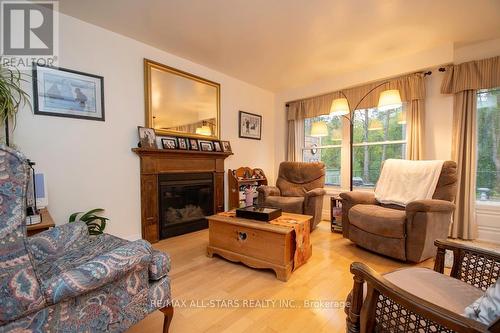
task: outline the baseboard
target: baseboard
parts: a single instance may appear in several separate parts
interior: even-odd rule
[[[491,243],[500,244],[500,228],[484,226],[478,226],[478,240],[487,242]]]
[[[330,211],[327,209],[323,209],[322,212],[322,220],[330,221],[331,217],[330,215]]]
[[[134,241],[137,240],[142,239],[142,238],[141,234],[134,234],[136,235],[131,235],[123,237],[125,239],[130,241]]]
[[[500,207],[498,204],[494,204],[486,205],[479,202],[476,207],[476,220],[478,227],[478,240],[484,241],[492,243],[500,244],[500,223],[498,222],[500,219]]]

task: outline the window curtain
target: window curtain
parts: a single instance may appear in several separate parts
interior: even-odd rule
[[[423,157],[423,151],[422,134],[424,123],[424,113],[425,103],[423,99],[414,99],[408,102],[408,106],[406,109],[407,133],[407,146],[406,153],[407,159],[412,160],[421,160]]]
[[[385,90],[392,89],[398,89],[400,93],[402,101],[408,103],[408,107],[406,111],[407,127],[407,157],[410,159],[421,159],[423,155],[422,134],[422,130],[424,122],[424,115],[425,83],[423,73],[416,73],[388,80],[388,82],[370,93],[361,103],[358,108],[372,108],[377,106],[380,93]],[[297,137],[290,135],[291,128],[290,121],[296,121],[329,114],[332,101],[338,98],[343,97],[340,91],[336,91],[318,96],[290,102],[288,104],[287,118],[289,123],[288,128],[289,133],[288,138],[288,147],[289,157],[293,156],[291,147],[296,143]],[[354,107],[363,97],[380,82],[376,82],[343,90],[351,107]]]
[[[287,161],[299,161],[298,157],[296,153],[297,145],[296,141],[295,120],[288,120],[287,147],[287,158],[286,156]]]
[[[477,226],[475,220],[475,209],[476,167],[476,149],[477,145],[476,134],[476,119],[477,115],[476,104],[476,93],[478,89],[486,89],[500,86],[500,56],[464,63],[447,67],[446,74],[440,91],[445,94],[454,94],[453,138],[452,143],[452,157],[457,163],[458,187],[456,201],[456,207],[450,232],[451,237],[469,240],[477,238]]]
[[[287,150],[286,161],[301,161],[302,148],[302,144],[304,140],[304,124],[303,120],[288,120],[287,139]]]

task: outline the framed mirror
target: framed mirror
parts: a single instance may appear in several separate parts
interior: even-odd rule
[[[202,138],[220,139],[220,84],[202,78],[150,60],[144,59],[145,85],[146,119],[146,126],[154,129],[157,135],[171,135]]]

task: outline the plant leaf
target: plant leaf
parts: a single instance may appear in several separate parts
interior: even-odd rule
[[[16,115],[21,105],[28,105],[31,109],[32,107],[29,94],[26,93],[21,86],[21,81],[27,81],[22,77],[28,74],[21,73],[18,69],[12,70],[4,67],[0,65],[0,119],[2,122],[11,117],[15,128],[16,120]]]
[[[94,213],[101,212],[102,212],[105,210],[101,208],[97,208],[92,210],[91,210],[85,213],[81,218],[81,219],[85,219],[90,215],[94,215]]]
[[[105,217],[96,215],[95,213],[103,212],[105,210],[101,208],[96,208],[98,209],[93,209],[85,213],[81,212],[76,212],[70,215],[69,222],[81,221],[86,223],[88,230],[90,235],[95,235],[102,234],[106,226],[106,223],[109,219]],[[78,217],[79,214],[83,214],[79,218]]]
[[[74,222],[76,221],[76,217],[79,216],[77,215],[83,213],[81,212],[76,212],[72,214],[71,214],[69,218],[69,222],[72,223],[70,222]]]

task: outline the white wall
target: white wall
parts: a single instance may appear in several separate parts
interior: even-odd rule
[[[18,124],[14,134],[15,144],[31,159],[37,163],[37,169],[45,173],[48,181],[49,209],[58,224],[65,223],[71,212],[99,207],[107,209],[105,215],[111,218],[107,232],[123,237],[135,238],[140,236],[140,200],[139,159],[130,149],[138,144],[137,125],[144,125],[143,58],[148,58],[211,80],[221,84],[221,132],[223,140],[230,140],[235,155],[226,159],[226,168],[236,168],[240,166],[260,167],[274,180],[274,127],[274,94],[223,74],[131,39],[61,14],[60,19],[60,61],[59,66],[75,70],[104,76],[106,122],[43,116],[35,116],[27,108],[18,114]],[[262,141],[239,139],[237,118],[239,109],[263,115]]]
[[[499,39],[489,40],[478,43],[463,46],[455,48],[454,57],[454,62],[458,64],[463,62],[481,59],[492,57],[500,55],[500,37]]]
[[[453,96],[449,95],[444,95],[440,93],[441,83],[445,73],[439,71],[435,67],[431,76],[426,77],[426,94],[425,107],[423,143],[424,155],[424,159],[438,159],[447,160],[451,159],[451,146],[453,111]]]
[[[500,38],[475,44],[457,47],[450,43],[416,54],[368,68],[336,76],[301,87],[291,89],[277,93],[275,98],[276,120],[277,127],[276,136],[277,147],[276,152],[276,171],[280,162],[285,159],[286,147],[286,130],[285,103],[289,101],[317,95],[366,83],[417,71],[430,69],[433,71],[432,75],[426,77],[426,107],[424,137],[424,159],[451,159],[453,109],[453,96],[440,94],[440,87],[444,74],[438,71],[439,66],[451,63],[458,63],[500,55]],[[493,242],[500,242],[500,224],[491,222],[494,220],[498,221],[500,217],[500,208],[480,205],[477,210],[477,220],[479,228],[479,238],[485,240]],[[323,218],[329,219],[330,198],[325,198],[323,210]],[[341,189],[329,189],[330,194],[338,193]]]

